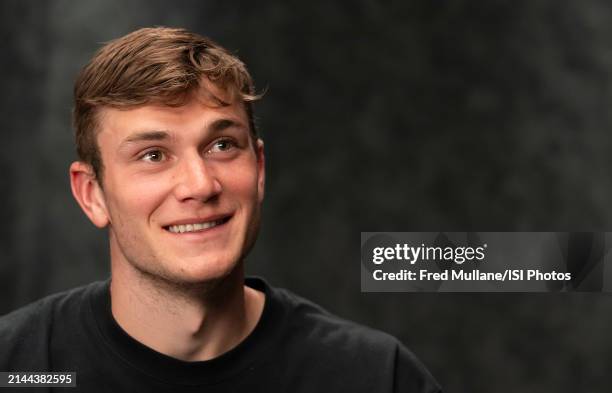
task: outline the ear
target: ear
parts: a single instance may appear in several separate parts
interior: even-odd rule
[[[258,189],[258,198],[260,203],[264,200],[265,186],[265,162],[264,147],[264,143],[261,139],[257,139],[256,146],[257,163],[258,181],[257,185]]]
[[[70,182],[73,195],[84,212],[92,222],[95,225],[100,228],[107,226],[110,222],[106,203],[102,189],[97,180],[91,165],[78,161],[72,163],[70,167]]]

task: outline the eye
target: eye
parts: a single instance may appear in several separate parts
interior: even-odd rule
[[[233,141],[229,139],[221,139],[214,142],[214,143],[208,152],[210,153],[219,152],[226,152],[231,150],[236,147],[236,143]]]
[[[164,161],[166,157],[165,153],[164,153],[160,150],[150,150],[142,155],[141,159],[146,161],[155,163]]]

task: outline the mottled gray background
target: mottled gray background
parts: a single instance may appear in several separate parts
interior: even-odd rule
[[[426,363],[448,392],[597,392],[610,390],[607,373],[612,362],[612,298],[607,294],[361,294],[359,282],[360,231],[524,231],[610,230],[612,219],[610,166],[612,87],[612,4],[604,1],[435,1],[401,2],[357,1],[343,3],[294,1],[279,2],[165,1],[4,1],[0,2],[2,150],[0,157],[0,314],[42,296],[104,277],[108,271],[106,236],[90,224],[70,196],[67,169],[74,156],[69,121],[73,76],[101,43],[143,26],[160,25],[183,26],[210,36],[236,52],[248,64],[260,88],[269,87],[265,99],[255,107],[266,142],[269,173],[263,232],[249,263],[251,271],[316,301],[336,313],[399,336]]]

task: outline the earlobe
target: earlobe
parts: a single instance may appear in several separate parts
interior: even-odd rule
[[[258,175],[258,196],[260,204],[263,201],[265,192],[265,162],[264,147],[264,143],[261,139],[257,139],[256,146],[257,161]]]
[[[70,180],[72,192],[74,197],[83,211],[92,222],[92,223],[101,229],[109,224],[109,217],[103,192],[90,165],[83,162],[78,161],[72,163],[70,167]]]

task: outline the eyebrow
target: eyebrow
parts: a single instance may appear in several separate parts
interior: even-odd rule
[[[124,139],[120,144],[121,147],[131,144],[146,141],[161,141],[171,139],[171,134],[169,131],[159,130],[153,130],[151,131],[135,132]],[[214,121],[207,127],[208,133],[215,134],[223,131],[229,128],[247,128],[242,123],[235,120],[224,118],[226,119],[219,119]]]
[[[170,134],[166,131],[148,131],[144,132],[138,132],[131,135],[124,139],[120,144],[123,145],[143,141],[158,141],[168,139],[170,138]]]
[[[232,119],[218,119],[213,122],[208,128],[209,128],[209,132],[214,133],[220,132],[229,128],[235,127],[238,128],[247,128],[240,122],[236,121]]]

